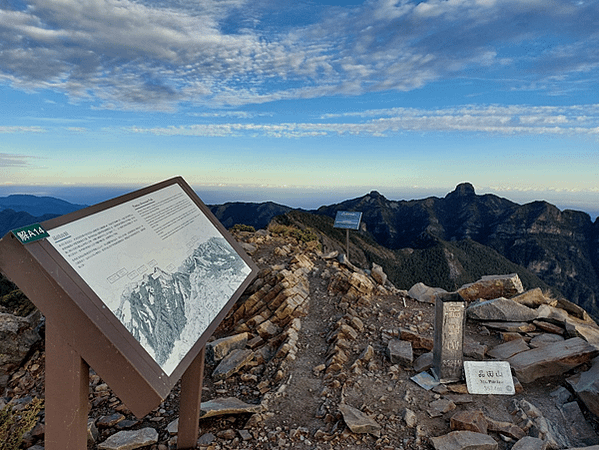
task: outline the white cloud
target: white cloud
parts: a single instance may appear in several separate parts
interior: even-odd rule
[[[260,103],[283,99],[309,98],[333,95],[356,95],[373,91],[416,89],[436,80],[463,76],[468,69],[486,70],[491,78],[496,68],[527,67],[524,81],[510,86],[519,89],[524,85],[551,90],[557,77],[574,82],[582,75],[592,79],[599,66],[599,35],[595,29],[599,12],[596,2],[578,6],[554,0],[534,1],[508,0],[382,0],[366,2],[359,7],[326,9],[320,4],[311,20],[298,25],[281,21],[271,23],[267,3],[238,0],[190,2],[182,0],[161,1],[105,0],[24,0],[27,7],[18,11],[0,5],[0,41],[3,45],[0,63],[0,82],[25,90],[51,89],[67,93],[72,99],[90,101],[94,107],[120,109],[173,110],[182,102],[212,106]],[[306,6],[290,4],[293,9]],[[293,18],[293,10],[286,13]]]
[[[324,122],[301,123],[248,123],[202,124],[174,127],[156,127],[152,128],[138,127],[125,128],[127,132],[172,136],[184,135],[222,137],[235,136],[260,136],[290,138],[337,135],[389,136],[403,132],[462,132],[485,133],[503,135],[563,135],[596,137],[599,132],[599,104],[595,105],[579,105],[563,107],[514,105],[505,106],[495,105],[466,105],[459,107],[436,109],[398,108],[371,110],[342,114],[328,114],[321,117]],[[356,123],[356,118],[362,120]]]

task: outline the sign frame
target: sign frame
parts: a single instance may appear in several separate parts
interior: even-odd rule
[[[359,230],[362,216],[362,212],[344,211],[337,211],[334,223],[334,228],[346,229],[351,230]]]
[[[46,317],[47,323],[57,330],[60,338],[90,366],[137,417],[143,417],[157,407],[168,395],[177,382],[203,352],[206,343],[219,324],[259,272],[256,265],[186,182],[179,176],[157,184],[75,212],[43,222],[42,227],[49,232],[58,227],[93,215],[152,193],[172,185],[178,185],[231,246],[250,269],[249,273],[220,311],[171,373],[167,375],[136,339],[52,244],[44,238],[24,245],[10,232],[0,240],[0,270],[21,289]]]

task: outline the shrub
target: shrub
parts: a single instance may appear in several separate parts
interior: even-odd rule
[[[34,427],[37,422],[37,416],[43,407],[43,401],[38,398],[34,399],[21,410],[17,412],[13,412],[11,404],[7,404],[0,412],[0,450],[18,450],[24,435]]]
[[[236,224],[231,227],[230,231],[235,232],[254,232],[256,231],[254,227],[249,225],[241,224]]]

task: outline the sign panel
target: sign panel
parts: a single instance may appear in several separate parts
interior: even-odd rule
[[[41,225],[36,223],[31,225],[25,226],[11,231],[22,244],[27,244],[42,239],[49,237],[49,235],[46,231]]]
[[[357,212],[337,211],[334,224],[334,228],[348,229],[355,230],[359,230],[362,214],[361,212]]]
[[[464,361],[464,369],[468,391],[471,394],[490,394],[511,395],[515,395],[515,389],[509,362],[505,361]]]
[[[39,235],[40,239],[25,245],[14,231],[0,239],[0,270],[19,287],[41,311],[67,344],[106,381],[118,397],[139,417],[146,415],[164,399],[200,353],[211,335],[258,273],[257,266],[181,177],[177,177],[120,197],[44,222],[43,227],[30,229],[22,236]],[[45,229],[48,237],[40,238]]]
[[[163,370],[169,376],[249,274],[250,268],[177,183],[95,214],[52,229],[49,241],[64,258],[71,265]]]

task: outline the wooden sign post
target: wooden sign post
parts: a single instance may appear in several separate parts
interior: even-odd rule
[[[346,229],[346,254],[349,262],[349,230],[359,230],[362,214],[361,212],[357,212],[337,211],[334,224],[334,228]]]
[[[81,450],[86,448],[89,370],[90,365],[139,419],[160,405],[180,378],[182,382],[178,449],[194,448],[198,437],[205,343],[257,274],[257,267],[182,178],[178,177],[121,197],[51,220],[13,231],[0,239],[0,270],[21,289],[46,317],[46,415],[45,448],[49,450]]]

